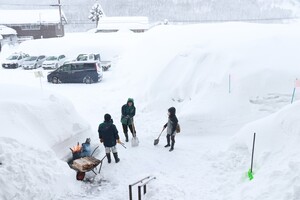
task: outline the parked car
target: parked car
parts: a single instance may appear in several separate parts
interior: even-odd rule
[[[100,62],[101,60],[100,54],[79,54],[76,59],[76,61],[89,61]]]
[[[41,55],[39,56],[31,56],[25,59],[22,65],[23,69],[36,69],[42,66],[43,62],[46,60],[46,56],[45,55]]]
[[[111,61],[102,61],[101,58],[100,54],[79,54],[76,59],[77,62],[86,61],[92,61],[99,62],[103,70],[103,71],[107,71],[111,66]]]
[[[2,64],[2,67],[7,69],[10,68],[16,68],[21,67],[22,64],[24,60],[28,57],[30,56],[28,54],[20,53],[15,53],[11,55],[7,58],[6,59]]]
[[[66,60],[66,56],[64,55],[61,55],[57,56],[51,56],[47,57],[45,61],[44,61],[42,65],[43,69],[56,69],[64,64]]]
[[[71,62],[63,65],[57,69],[49,73],[47,77],[48,82],[51,82],[55,84],[60,83],[83,83],[90,84],[96,82],[101,81],[103,76],[103,71],[98,62]]]

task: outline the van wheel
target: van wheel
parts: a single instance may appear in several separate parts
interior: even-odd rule
[[[59,79],[57,77],[53,77],[52,80],[53,85],[54,84],[58,84],[59,83]]]
[[[86,76],[85,78],[84,76],[83,83],[90,84],[92,83],[92,79],[88,76]]]

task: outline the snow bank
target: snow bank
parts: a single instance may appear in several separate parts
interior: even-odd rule
[[[261,24],[233,23],[223,23],[219,24],[208,24],[181,26],[158,26],[150,30],[141,37],[137,44],[123,54],[117,66],[115,78],[121,79],[120,84],[132,89],[128,93],[146,103],[144,108],[151,111],[156,108],[165,109],[169,106],[174,105],[178,108],[180,114],[186,118],[193,118],[197,117],[207,121],[214,119],[213,123],[219,124],[226,121],[227,125],[234,120],[238,120],[237,124],[242,124],[276,111],[290,101],[294,80],[300,76],[300,71],[296,64],[300,63],[300,58],[297,53],[300,49],[298,35],[300,31],[298,24],[275,24],[271,25]],[[229,75],[231,75],[231,95],[229,91]],[[274,103],[274,107],[270,107],[270,101]],[[202,128],[196,125],[196,129]]]
[[[239,152],[240,156],[249,162],[239,163],[244,168],[235,168],[240,174],[245,173],[250,166],[253,133],[256,132],[256,141],[254,165],[254,178],[252,182],[244,181],[240,181],[241,187],[236,187],[237,190],[234,194],[236,199],[240,198],[241,199],[263,199],[267,200],[276,199],[300,199],[300,181],[299,176],[300,164],[300,160],[299,156],[300,152],[299,148],[300,136],[300,127],[299,123],[300,117],[300,102],[295,103],[295,104],[288,106],[276,113],[260,120],[251,123],[242,128],[233,139],[230,151],[233,152]],[[233,158],[228,161],[233,161]]]
[[[0,161],[3,165],[0,165],[0,195],[1,199],[56,199],[61,196],[71,192],[77,191],[79,188],[75,180],[74,173],[68,166],[67,163],[59,159],[56,154],[60,155],[70,153],[68,149],[71,146],[64,146],[60,149],[54,147],[68,139],[81,136],[84,138],[89,134],[89,125],[79,116],[70,102],[59,96],[36,89],[20,86],[15,86],[2,84],[0,87],[0,119],[1,123],[0,130]]]

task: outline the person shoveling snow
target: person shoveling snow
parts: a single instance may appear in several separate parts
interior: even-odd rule
[[[168,116],[169,114],[168,122],[164,125],[163,129],[167,128],[167,145],[165,145],[166,148],[171,146],[170,150],[169,150],[170,152],[174,150],[175,140],[176,132],[179,132],[175,129],[178,129],[178,120],[176,116],[176,109],[173,107],[172,107],[168,109]],[[172,141],[171,145],[170,146],[171,139]]]
[[[134,99],[130,98],[128,98],[128,100],[126,104],[122,106],[121,112],[122,111],[121,121],[123,129],[124,134],[127,142],[129,141],[128,136],[128,126],[133,136],[131,143],[132,141],[132,146],[138,146],[139,142],[138,138],[136,136],[136,130],[134,125],[134,121],[133,117],[135,116],[136,110],[135,106],[134,105]]]

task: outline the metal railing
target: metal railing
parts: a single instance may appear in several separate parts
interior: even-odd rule
[[[148,176],[134,183],[129,185],[129,200],[132,200],[133,199],[132,192],[132,187],[138,184],[141,184],[138,187],[138,200],[141,200],[142,198],[142,189],[141,189],[143,186],[143,195],[145,195],[147,191],[147,184],[151,181],[155,179],[156,179],[156,177]]]

